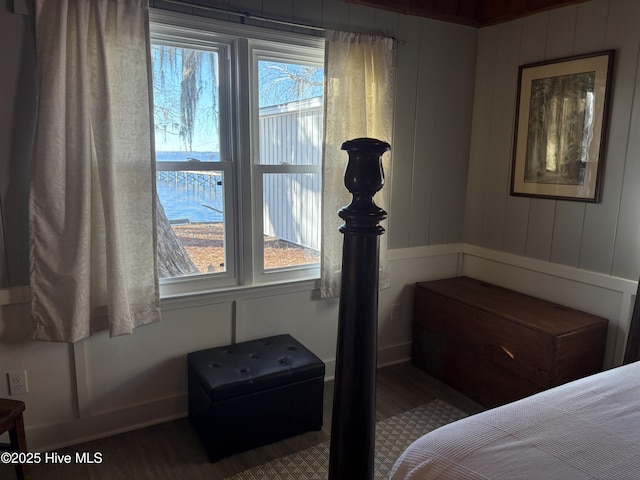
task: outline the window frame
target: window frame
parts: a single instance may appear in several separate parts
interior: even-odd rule
[[[225,272],[160,279],[160,293],[162,298],[178,297],[206,293],[211,293],[312,280],[316,285],[320,275],[319,264],[263,270],[263,210],[262,179],[267,167],[278,167],[278,173],[295,173],[313,166],[315,174],[321,166],[259,165],[258,90],[257,55],[265,55],[279,60],[290,59],[309,63],[309,57],[320,66],[324,66],[324,38],[240,24],[149,8],[151,43],[191,48],[220,48],[219,60],[220,76],[220,162],[211,162],[211,168],[224,171],[225,180],[230,177],[232,188],[225,187],[225,210],[232,209],[230,216],[225,213]],[[223,117],[230,120],[228,126]]]

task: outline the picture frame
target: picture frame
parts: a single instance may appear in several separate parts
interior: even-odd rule
[[[559,199],[588,202],[599,202],[605,159],[613,67],[615,50],[608,50],[594,53],[523,65],[519,66],[518,85],[511,179],[511,195]]]

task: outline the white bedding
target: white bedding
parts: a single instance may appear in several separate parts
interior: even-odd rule
[[[525,480],[623,479],[640,480],[640,361],[632,364],[606,371],[458,421],[440,428],[415,441],[399,458],[392,470],[390,479],[423,480],[441,479],[480,480]]]

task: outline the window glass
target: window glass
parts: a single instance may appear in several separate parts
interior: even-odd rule
[[[152,50],[154,106],[154,121],[157,152],[162,152],[156,160],[203,161],[220,161],[220,155],[218,58],[219,54],[215,51],[154,44]]]
[[[170,228],[181,246],[198,270],[176,271],[167,276],[182,276],[179,274],[225,272],[224,227],[224,174],[220,171],[194,171],[169,169],[171,170],[157,170],[157,192]],[[165,252],[169,257],[176,252]]]
[[[320,263],[320,211],[321,173],[303,174],[280,173],[263,175],[264,263],[264,269],[270,269]]]
[[[173,277],[193,274],[225,272],[225,192],[224,171],[212,169],[221,158],[219,119],[219,76],[217,51],[153,44],[152,51],[157,194],[164,213],[159,215],[159,234],[160,273],[162,277]]]
[[[323,68],[316,65],[307,65],[262,60],[258,62],[258,84],[260,128],[260,164],[305,164],[320,165],[321,157],[323,114]]]
[[[313,63],[288,62],[284,59],[258,59],[259,137],[259,162],[262,167],[256,170],[262,174],[264,244],[262,253],[264,270],[276,269],[303,265],[318,264],[320,259],[320,242],[321,224],[320,217],[322,142],[323,130],[323,68]],[[274,250],[274,244],[282,247]]]

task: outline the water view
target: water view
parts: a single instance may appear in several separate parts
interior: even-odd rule
[[[221,173],[212,171],[207,172],[164,170],[161,162],[180,162],[191,163],[190,168],[195,161],[212,162],[219,161],[219,156],[217,152],[170,152],[162,151],[155,154],[158,164],[157,179],[156,183],[158,195],[163,206],[168,219],[173,223],[201,223],[222,222],[224,207],[224,190]]]
[[[157,188],[158,194],[168,219],[173,223],[198,223],[223,222],[223,190],[221,185],[216,188],[198,187],[184,183],[168,181],[157,181]]]

